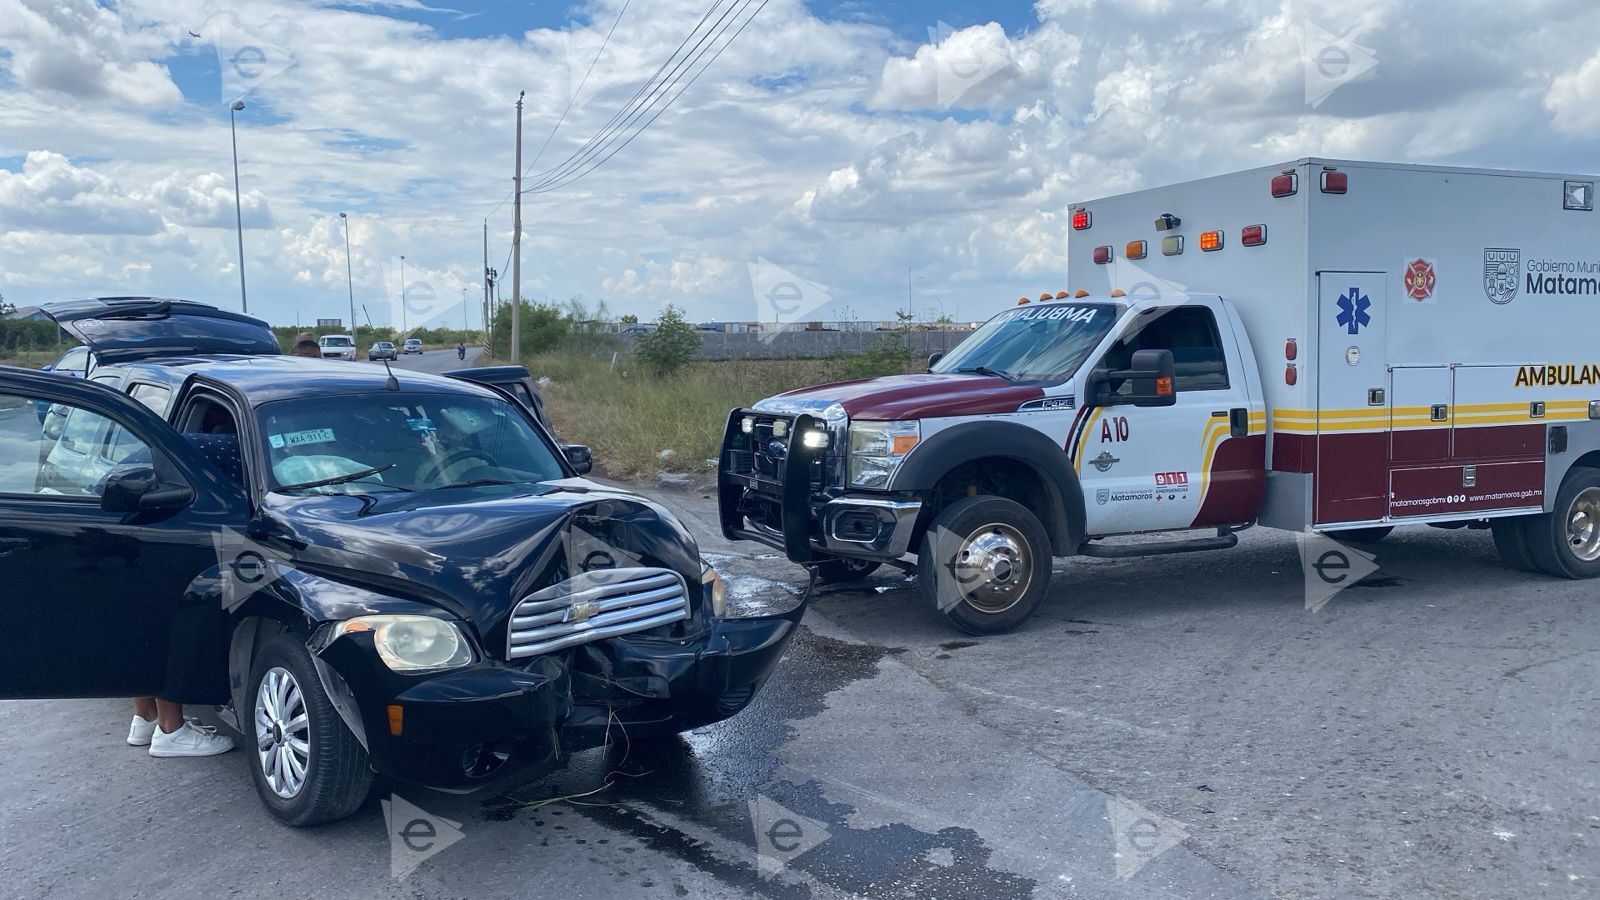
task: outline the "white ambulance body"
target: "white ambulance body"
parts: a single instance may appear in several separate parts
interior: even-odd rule
[[[1069,285],[1098,296],[1121,290],[1129,300],[1185,300],[1215,293],[1237,312],[1253,352],[1265,408],[1250,410],[1265,426],[1267,486],[1259,522],[1280,528],[1334,530],[1417,522],[1439,523],[1549,512],[1572,465],[1593,466],[1600,446],[1600,404],[1600,219],[1593,210],[1594,177],[1311,159],[1098,200],[1075,207],[1068,248]],[[1102,450],[1092,429],[1079,454],[1092,461],[1100,451],[1127,456],[1127,442]],[[1145,427],[1137,437],[1159,446],[1167,441]]]
[[[1225,549],[1254,524],[1371,541],[1402,524],[1492,528],[1498,551],[1512,567],[1564,577],[1600,577],[1600,233],[1592,177],[1309,160],[1087,202],[1070,210],[1067,289],[1005,308],[921,373],[815,386],[772,397],[729,415],[719,467],[719,504],[724,536],[767,543],[831,581],[859,579],[882,563],[916,568],[922,591],[954,625],[977,634],[1015,628],[1043,599],[1053,556],[1125,557]]]

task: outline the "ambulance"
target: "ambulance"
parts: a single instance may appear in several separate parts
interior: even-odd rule
[[[1600,231],[1593,176],[1303,159],[1295,162],[1075,204],[1068,212],[1067,289],[1018,300],[918,374],[823,385],[771,397],[729,416],[719,467],[720,522],[727,537],[766,542],[831,582],[863,577],[885,562],[916,571],[923,594],[956,626],[972,633],[1002,632],[1023,622],[1042,601],[1055,556],[1126,557],[1225,549],[1254,524],[1372,543],[1400,524],[1491,529],[1500,555],[1513,568],[1572,579],[1600,576]]]

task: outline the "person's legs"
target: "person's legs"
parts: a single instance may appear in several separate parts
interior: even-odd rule
[[[176,731],[184,725],[183,705],[156,698],[154,701],[158,716],[158,721],[161,731],[168,734]]]
[[[184,721],[182,704],[156,698],[154,702],[159,725],[154,730],[150,744],[150,755],[160,758],[212,756],[229,751],[234,747],[232,739],[224,735],[217,734],[214,728],[197,725]]]
[[[145,746],[150,744],[157,725],[158,715],[158,708],[156,699],[152,697],[137,697],[132,700],[134,715],[127,740],[131,746]]]

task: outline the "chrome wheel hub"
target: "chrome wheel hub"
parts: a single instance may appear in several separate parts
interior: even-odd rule
[[[258,763],[269,787],[279,798],[292,799],[303,789],[309,768],[310,730],[304,696],[294,676],[283,667],[274,667],[265,674],[258,689],[254,706],[254,718]]]
[[[963,601],[981,613],[994,614],[1006,611],[1020,601],[1031,584],[1032,562],[1026,540],[1020,532],[1009,525],[996,523],[982,526],[968,535],[957,551],[954,562],[954,573]]]
[[[1568,535],[1572,552],[1581,561],[1590,562],[1600,558],[1600,488],[1590,487],[1579,493],[1573,502],[1568,515]]]

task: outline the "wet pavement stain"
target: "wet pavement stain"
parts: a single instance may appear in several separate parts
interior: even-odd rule
[[[988,866],[992,851],[973,830],[949,827],[932,834],[901,823],[858,829],[846,824],[856,808],[826,798],[825,771],[815,780],[794,783],[776,775],[785,763],[778,752],[810,718],[826,711],[828,695],[850,683],[873,677],[890,649],[838,641],[802,628],[778,669],[751,707],[727,722],[663,740],[625,742],[576,755],[564,770],[484,802],[485,820],[496,822],[530,818],[552,840],[570,842],[559,816],[577,814],[653,849],[679,858],[732,887],[768,898],[813,897],[812,884],[852,894],[948,898],[1032,896],[1034,881]],[[765,838],[783,848],[796,821],[806,823],[805,841],[817,843],[792,859],[759,851],[758,810],[772,812],[784,833]],[[762,864],[785,870],[772,877]]]

